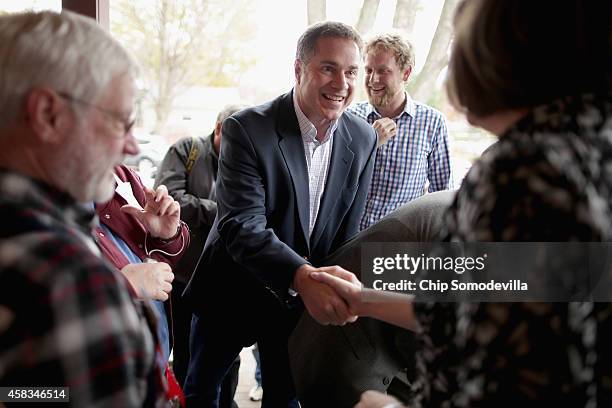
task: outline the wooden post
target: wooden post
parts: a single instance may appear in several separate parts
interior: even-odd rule
[[[93,18],[103,27],[107,30],[109,30],[109,6],[110,0],[62,0],[62,10],[68,10]]]

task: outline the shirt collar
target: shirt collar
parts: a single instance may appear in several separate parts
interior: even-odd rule
[[[402,111],[395,119],[399,118],[405,114],[409,115],[410,117],[414,117],[416,112],[416,106],[413,100],[407,92],[405,92],[405,103],[404,107]],[[371,103],[368,102],[366,108],[366,112],[365,110],[366,117],[370,117],[370,115],[374,115],[377,118],[381,118],[382,116]]]
[[[303,112],[299,106],[297,99],[295,88],[294,87],[293,94],[293,103],[301,133],[303,139],[310,142],[316,141],[316,137],[317,133],[316,128]],[[321,143],[321,144],[326,143],[336,130],[338,126],[338,118],[337,120],[332,121],[326,132],[325,137]]]

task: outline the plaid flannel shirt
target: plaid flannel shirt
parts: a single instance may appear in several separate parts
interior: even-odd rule
[[[70,405],[80,407],[111,407],[166,406],[165,383],[155,357],[159,347],[151,330],[149,308],[131,298],[123,276],[101,260],[91,235],[93,212],[75,203],[71,197],[48,186],[12,172],[0,170],[0,215],[3,227],[0,232],[0,385],[5,386],[42,386],[69,387]]]
[[[427,181],[429,184],[428,191],[432,192],[452,188],[452,179],[449,140],[445,119],[441,112],[421,103],[414,101],[406,93],[406,103],[403,111],[394,120],[397,126],[397,135],[377,149],[373,176],[367,198],[365,211],[359,227],[363,230],[400,206],[424,194]],[[360,102],[348,109],[372,124],[382,117],[369,102]]]

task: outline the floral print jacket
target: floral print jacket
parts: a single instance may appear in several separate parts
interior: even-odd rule
[[[612,407],[612,305],[605,303],[575,303],[472,303],[468,304],[416,303],[415,310],[423,328],[417,360],[421,378],[415,386],[419,391],[413,405],[432,407],[530,406]],[[471,168],[446,216],[446,240],[466,242],[483,241],[612,241],[612,93],[568,97],[535,109],[504,134]]]

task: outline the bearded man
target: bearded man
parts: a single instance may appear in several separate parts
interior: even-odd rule
[[[364,56],[365,66],[365,86],[369,101],[359,103],[348,109],[373,125],[378,134],[378,143],[373,176],[360,229],[365,229],[397,208],[422,195],[427,191],[432,192],[452,188],[450,153],[446,123],[443,114],[437,110],[419,102],[414,101],[405,90],[405,85],[414,67],[414,52],[411,44],[395,34],[384,34],[373,38],[366,44]]]

